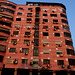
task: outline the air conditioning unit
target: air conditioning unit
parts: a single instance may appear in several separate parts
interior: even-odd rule
[[[11,34],[11,36],[14,36],[14,34]]]
[[[47,12],[47,10],[44,11]]]
[[[28,53],[25,53],[25,55],[28,55]]]
[[[24,35],[25,38],[27,35]]]
[[[0,11],[3,12],[5,10],[1,9]]]
[[[30,35],[27,36],[30,37]]]
[[[27,28],[30,29],[30,27]]]
[[[29,46],[29,43],[27,43],[27,46]]]
[[[18,29],[21,27],[16,27]]]
[[[48,28],[45,29],[48,31]]]
[[[43,46],[47,45],[45,44],[44,42]]]
[[[30,62],[30,65],[33,65],[33,62]]]
[[[16,60],[12,63],[17,64],[18,64],[18,59],[15,59]]]
[[[71,66],[69,65],[66,67],[69,69],[71,69]]]
[[[63,57],[63,54],[60,54],[60,57]]]
[[[35,29],[35,27],[32,28]]]
[[[17,43],[18,42],[14,42],[13,45],[16,45]]]
[[[59,47],[61,47],[61,44],[59,44]]]
[[[20,50],[20,52],[23,52],[23,50]]]
[[[63,66],[62,64],[62,68],[65,68],[64,64]]]
[[[47,64],[47,68],[48,67],[51,65]]]
[[[45,21],[41,22],[44,23],[45,23]]]
[[[31,42],[34,43],[34,41]]]
[[[54,31],[56,31],[56,28],[54,28]]]

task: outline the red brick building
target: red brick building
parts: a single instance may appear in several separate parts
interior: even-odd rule
[[[26,5],[18,5],[12,2],[8,1],[0,0],[0,75],[75,75],[75,60],[73,44],[71,37],[70,29],[68,23],[66,12],[66,8],[63,4],[59,3],[53,3],[35,2],[27,2]]]

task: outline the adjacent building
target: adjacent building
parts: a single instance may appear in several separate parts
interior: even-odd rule
[[[71,34],[67,18],[66,12],[66,8],[63,4],[59,3],[53,3],[35,2],[27,2],[26,5],[19,5],[9,1],[4,0],[0,0],[0,75],[38,75],[74,75],[75,73],[75,60],[73,43],[72,41]]]

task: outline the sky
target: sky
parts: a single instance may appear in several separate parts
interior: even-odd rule
[[[75,23],[74,25],[75,19],[75,0],[35,0],[37,1],[33,0],[7,0],[13,2],[17,4],[20,4],[25,5],[26,3],[26,1],[37,2],[47,2],[60,3],[64,4],[66,7],[66,12],[69,24],[71,34],[73,42],[74,49],[75,47],[75,28],[74,30],[75,26]]]

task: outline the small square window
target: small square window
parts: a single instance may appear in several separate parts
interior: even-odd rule
[[[27,64],[28,63],[28,59],[22,59],[22,64]]]
[[[9,52],[16,52],[16,48],[10,48]]]
[[[57,60],[58,65],[64,65],[64,61],[62,60]]]
[[[17,15],[22,15],[22,13],[20,12],[18,12]]]
[[[43,16],[47,16],[47,14],[43,14]]]
[[[43,32],[43,36],[48,36],[48,32]]]
[[[16,21],[21,21],[21,18],[16,18]]]
[[[60,36],[60,33],[56,33],[53,35],[57,36]]]
[[[21,7],[19,7],[18,10],[23,10],[23,8]]]
[[[44,65],[47,64],[45,65],[50,64],[50,60],[48,59],[43,59],[43,63]]]
[[[13,35],[18,35],[19,31],[15,31],[14,30]]]

